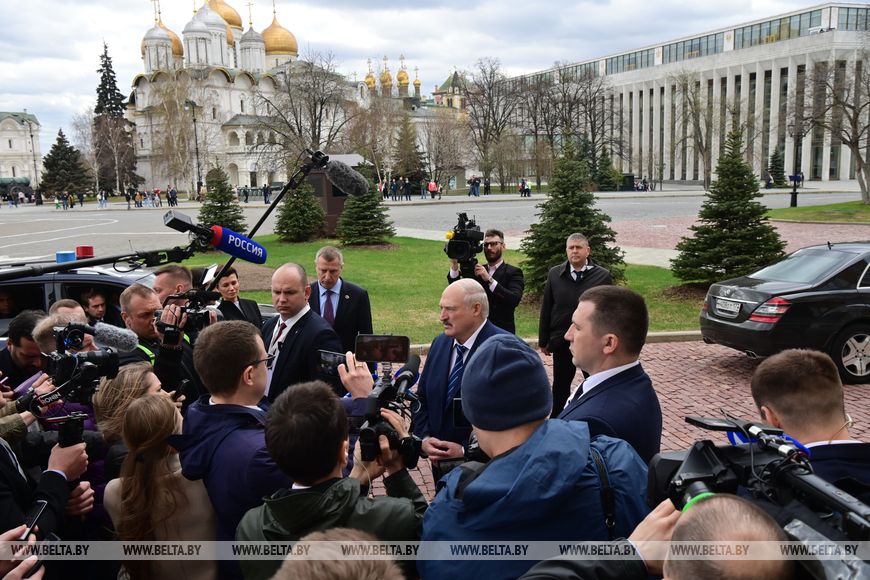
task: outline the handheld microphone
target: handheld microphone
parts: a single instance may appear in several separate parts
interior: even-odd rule
[[[368,193],[369,189],[369,184],[367,179],[358,172],[344,163],[336,160],[329,160],[325,167],[325,175],[332,185],[349,195],[359,196]]]
[[[407,390],[415,384],[419,377],[419,369],[421,361],[419,355],[410,355],[405,365],[397,374],[394,379],[394,383],[397,393],[397,398],[408,396]]]
[[[267,251],[263,246],[247,237],[243,235],[218,225],[214,225],[209,228],[213,234],[209,244],[232,256],[257,264],[262,264],[266,262],[267,256]]]
[[[123,329],[110,324],[98,322],[93,327],[93,334],[95,342],[99,345],[115,349],[121,352],[127,352],[134,351],[138,345],[138,338],[134,331],[127,329]]]

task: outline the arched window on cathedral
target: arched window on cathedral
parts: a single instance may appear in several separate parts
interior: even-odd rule
[[[263,134],[258,132],[257,135],[257,145],[261,145],[265,144],[265,142]]]
[[[240,145],[240,141],[237,133],[233,131],[234,132],[230,132],[228,139],[228,143],[230,147],[235,147]]]
[[[212,120],[216,120],[217,118],[217,107],[212,107]]]
[[[274,133],[270,132],[269,135],[268,139],[268,143],[273,145],[276,144],[276,138]]]
[[[245,145],[249,146],[254,144],[254,140],[252,132],[248,131],[245,134]]]

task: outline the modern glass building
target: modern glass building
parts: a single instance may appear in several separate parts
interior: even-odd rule
[[[703,179],[703,161],[691,136],[692,128],[684,97],[690,89],[680,87],[680,83],[695,83],[695,95],[702,100],[709,130],[708,134],[713,170],[729,128],[736,122],[743,127],[747,140],[747,158],[763,179],[771,153],[778,147],[783,152],[786,174],[803,173],[806,180],[842,180],[855,178],[855,161],[836,133],[810,124],[806,119],[824,105],[824,91],[807,82],[821,66],[841,85],[852,81],[869,63],[862,62],[862,51],[870,48],[870,7],[866,4],[829,3],[612,55],[525,75],[524,79],[556,78],[567,73],[605,77],[608,90],[600,103],[612,121],[608,125],[614,141],[614,163],[625,172],[677,181],[699,181]]]

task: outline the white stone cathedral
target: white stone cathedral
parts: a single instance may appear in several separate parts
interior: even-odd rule
[[[255,96],[258,91],[267,97],[276,93],[281,68],[298,59],[298,45],[295,36],[279,24],[273,5],[272,24],[261,32],[254,31],[250,15],[248,31],[244,31],[239,13],[223,0],[207,0],[184,27],[180,38],[164,24],[158,8],[155,14],[155,24],[144,36],[141,47],[144,71],[133,79],[126,116],[135,126],[134,146],[136,151],[137,173],[145,179],[143,187],[164,189],[173,184],[180,190],[192,190],[199,174],[203,181],[208,170],[218,165],[226,171],[233,186],[259,186],[285,178],[263,152],[277,142],[277,135],[263,128],[259,120]],[[187,110],[195,113],[195,135],[189,139],[190,166],[183,171],[169,169],[162,143],[173,128],[167,126],[168,118],[161,108],[167,86],[176,81],[185,86],[183,97],[179,97],[179,105],[187,100]],[[197,162],[194,149],[199,149]]]

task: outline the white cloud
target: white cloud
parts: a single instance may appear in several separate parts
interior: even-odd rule
[[[387,54],[391,71],[397,72],[399,55],[404,53],[410,74],[418,66],[424,94],[443,81],[455,68],[470,69],[479,57],[497,57],[510,74],[521,74],[549,67],[556,61],[586,60],[810,6],[807,0],[712,0],[704,3],[681,0],[582,0],[574,3],[552,0],[527,1],[507,0],[434,0],[418,5],[392,0],[336,0],[325,6],[278,1],[278,21],[295,34],[301,48],[332,52],[343,71],[364,77],[368,57],[376,68]],[[67,132],[73,115],[92,104],[99,79],[97,73],[103,40],[108,43],[121,92],[128,93],[131,79],[142,70],[139,42],[153,23],[152,4],[146,0],[0,0],[0,14],[4,15],[4,33],[0,37],[0,67],[3,83],[0,92],[0,110],[27,110],[38,116],[43,126],[41,137],[43,152],[47,152],[60,126]],[[187,0],[163,0],[162,21],[179,35],[193,14],[194,2]],[[261,31],[272,22],[271,2],[258,0],[253,9],[254,27]],[[227,0],[241,15],[247,29],[248,11],[242,0]]]

